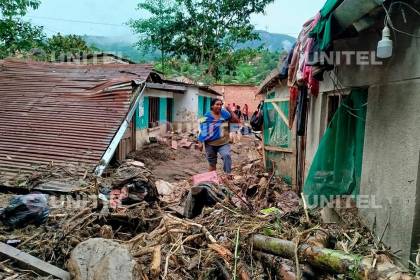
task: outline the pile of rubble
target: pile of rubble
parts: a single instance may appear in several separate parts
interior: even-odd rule
[[[38,279],[42,276],[66,279],[272,279],[351,279],[413,279],[393,265],[389,251],[358,221],[356,213],[348,211],[345,217],[334,224],[324,224],[319,211],[307,209],[301,198],[285,183],[273,174],[266,173],[259,158],[253,158],[235,168],[233,177],[215,173],[199,174],[187,180],[171,182],[156,179],[153,174],[142,162],[131,160],[110,171],[108,175],[100,181],[83,175],[84,188],[61,199],[55,195],[55,203],[51,206],[51,194],[47,221],[31,225],[34,220],[29,217],[26,224],[14,227],[4,225],[0,227],[0,240],[6,247],[0,247],[0,255],[8,257],[0,262],[0,279]],[[21,258],[23,252],[37,259]],[[53,179],[49,175],[37,177]]]

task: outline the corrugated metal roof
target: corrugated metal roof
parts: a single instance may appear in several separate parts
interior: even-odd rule
[[[122,122],[130,107],[130,98],[132,94],[131,80],[147,80],[152,70],[152,65],[84,65],[52,64],[11,60],[0,61],[0,184],[5,179],[22,172],[31,172],[34,166],[47,164],[53,161],[55,165],[64,165],[69,164],[82,165],[90,171],[96,166],[107,148]]]

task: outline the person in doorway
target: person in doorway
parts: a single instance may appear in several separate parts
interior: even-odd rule
[[[223,169],[225,173],[230,174],[232,170],[231,148],[229,142],[230,142],[229,133],[229,123],[239,123],[239,119],[235,113],[228,107],[225,109],[221,100],[217,99],[211,99],[211,111],[206,113],[202,119],[200,119],[200,132],[198,140],[205,145],[206,156],[209,163],[209,171],[216,171],[218,153],[222,157],[223,163]],[[201,144],[200,149],[204,146]]]
[[[243,108],[242,113],[244,121],[249,121],[249,109],[247,104],[245,104]]]

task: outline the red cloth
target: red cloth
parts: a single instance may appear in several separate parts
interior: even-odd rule
[[[216,171],[213,171],[209,172],[195,175],[192,177],[193,183],[193,185],[196,185],[202,182],[212,182],[218,184],[220,184],[220,181]]]
[[[315,17],[307,21],[303,26],[303,28],[297,40],[297,47],[298,51],[295,55],[298,56],[293,58],[296,59],[291,61],[296,64],[291,67],[293,72],[291,78],[289,74],[289,86],[296,86],[296,82],[299,85],[306,85],[313,96],[317,96],[319,92],[319,81],[313,78],[313,67],[308,65],[307,64],[309,58],[309,54],[312,47],[315,42],[315,39],[309,37],[309,33],[311,32],[318,22],[320,18],[320,12]]]
[[[309,90],[310,90],[310,94],[316,97],[318,96],[319,92],[319,85],[320,87],[319,81],[314,78],[313,75],[313,67],[311,66],[305,65],[304,70],[304,80],[307,85]]]

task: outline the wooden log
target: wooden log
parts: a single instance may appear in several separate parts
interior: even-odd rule
[[[281,263],[280,258],[273,255],[266,254],[258,251],[253,251],[253,256],[263,264],[264,269],[270,270],[274,272],[274,276],[278,279],[296,279],[295,267],[294,269],[293,264],[293,262],[291,265],[287,265],[283,263]]]
[[[150,270],[151,278],[154,279],[159,279],[159,277],[161,270],[161,246],[159,245],[155,247],[153,252],[151,266]]]
[[[23,265],[43,275],[48,276],[53,276],[60,279],[70,280],[70,275],[68,272],[61,269],[26,253],[8,245],[4,243],[0,242],[0,255],[10,259],[14,260]]]
[[[393,265],[390,261],[378,264],[375,266],[371,265],[375,263],[371,258],[350,254],[341,251],[328,249],[309,245],[304,243],[299,245],[298,250],[298,257],[300,262],[305,262],[315,267],[337,274],[345,274],[357,279],[392,279],[409,280],[414,279],[408,274],[402,271],[397,266]],[[294,259],[296,246],[292,241],[284,240],[261,235],[255,235],[250,238],[254,249],[290,259]]]

